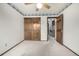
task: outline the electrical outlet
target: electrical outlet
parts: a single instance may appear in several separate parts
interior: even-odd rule
[[[7,43],[6,42],[5,47],[7,47]]]

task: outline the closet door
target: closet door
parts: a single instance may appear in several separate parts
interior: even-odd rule
[[[25,37],[25,40],[31,40],[32,38],[32,23],[31,18],[26,18],[24,21],[24,29],[25,27],[24,31],[25,35],[24,33]]]
[[[33,18],[33,26],[32,39],[35,40],[40,40],[40,25],[41,27],[40,22],[40,18]]]
[[[41,29],[40,18],[32,17],[34,18],[25,18],[24,23],[24,29],[25,27],[24,31],[25,35],[24,33],[25,39],[26,40],[37,40],[35,41],[40,40],[41,35],[40,34],[41,30],[40,27]]]

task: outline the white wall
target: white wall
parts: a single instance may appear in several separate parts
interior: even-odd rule
[[[63,31],[64,29],[63,36],[63,41],[64,45],[65,45],[71,49],[78,54],[79,54],[79,4],[72,4],[72,5],[68,7],[68,8],[63,11],[64,18],[64,22],[63,22],[64,24],[63,29],[64,27]]]
[[[23,28],[24,30],[23,26],[24,28],[23,23],[23,16],[20,14],[15,10],[7,4],[0,4],[0,54],[1,54],[7,50],[15,45],[21,41],[24,40],[23,37]]]
[[[41,19],[41,40],[47,40],[47,17],[46,16],[42,16]]]

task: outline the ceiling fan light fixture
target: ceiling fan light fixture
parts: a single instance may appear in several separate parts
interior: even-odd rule
[[[42,3],[37,3],[37,5],[36,5],[38,9],[41,9],[43,5]]]

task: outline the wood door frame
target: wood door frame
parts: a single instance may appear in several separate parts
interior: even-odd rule
[[[28,17],[24,17],[24,23],[26,18],[39,18],[40,19],[40,40],[37,41],[41,41],[41,17],[30,17],[29,15]],[[24,34],[24,37],[25,37],[25,34]],[[31,41],[34,41],[34,40],[31,40]],[[25,29],[24,32],[25,32]],[[24,38],[25,41],[25,38]],[[24,26],[26,26],[24,25]],[[24,27],[24,28],[26,28]]]

